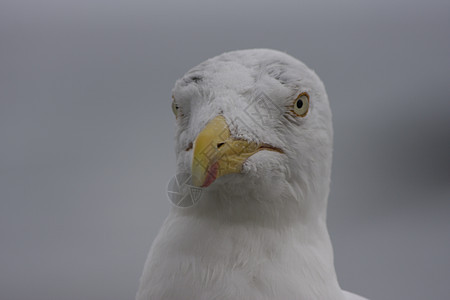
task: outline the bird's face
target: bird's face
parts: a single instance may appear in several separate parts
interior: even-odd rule
[[[290,189],[295,188],[303,193],[307,192],[308,183],[317,177],[323,176],[328,185],[331,160],[332,132],[331,115],[325,90],[319,78],[301,62],[283,53],[271,50],[242,50],[223,54],[206,61],[188,72],[184,77],[178,80],[173,91],[172,108],[176,117],[177,129],[176,147],[178,171],[191,173],[193,185],[210,189],[222,189],[231,194],[244,190],[250,190],[273,194],[275,186]],[[252,189],[243,189],[244,185]],[[280,195],[284,191],[275,191]]]

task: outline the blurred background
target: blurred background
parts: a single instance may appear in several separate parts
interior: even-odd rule
[[[336,268],[341,287],[374,299],[450,299],[450,1],[394,1],[231,1],[216,3],[210,1],[28,0],[1,0],[0,8],[0,299],[14,300],[83,299],[114,300],[133,299],[148,250],[170,208],[165,194],[167,182],[174,174],[174,118],[170,109],[172,83],[189,69],[206,59],[229,50],[262,47],[285,51],[303,61],[318,73],[327,88],[334,116],[335,145],[331,195],[329,200],[328,221],[335,252]]]

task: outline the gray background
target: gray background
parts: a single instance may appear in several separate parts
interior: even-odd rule
[[[322,1],[318,2],[282,1],[221,2],[84,0],[72,1],[42,0],[1,0],[0,8],[0,298],[8,300],[90,299],[133,299],[149,247],[170,207],[165,194],[166,184],[175,171],[173,144],[174,120],[170,107],[170,92],[174,81],[190,68],[208,58],[229,50],[264,47],[286,51],[315,69],[326,85],[334,114],[335,134],[335,155],[329,209],[329,226],[335,250],[336,268],[342,287],[375,299],[450,299],[450,1]]]

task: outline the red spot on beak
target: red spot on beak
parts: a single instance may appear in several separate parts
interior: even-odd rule
[[[203,184],[201,187],[207,187],[215,181],[217,177],[218,172],[219,164],[220,163],[216,162],[210,166],[207,171],[207,175]]]

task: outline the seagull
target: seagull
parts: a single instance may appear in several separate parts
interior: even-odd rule
[[[302,62],[283,52],[267,49],[251,49],[228,52],[207,60],[192,69],[176,82],[172,95],[172,107],[176,121],[176,156],[177,174],[189,174],[188,186],[201,192],[201,199],[191,205],[174,205],[152,245],[141,277],[136,300],[328,300],[361,300],[365,298],[341,289],[335,272],[332,246],[326,224],[326,212],[330,181],[333,136],[332,117],[325,86],[317,75]],[[177,194],[189,193],[187,188]]]

